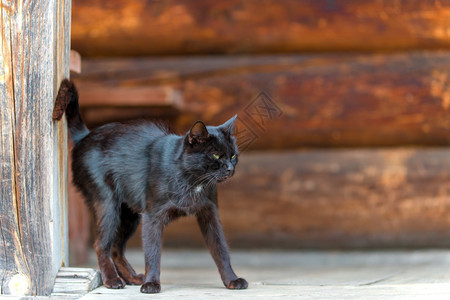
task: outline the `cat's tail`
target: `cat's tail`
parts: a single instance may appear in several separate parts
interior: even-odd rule
[[[80,113],[78,101],[78,93],[74,83],[67,79],[64,79],[61,83],[56,100],[55,105],[53,112],[53,120],[60,120],[65,111],[71,138],[75,144],[81,140],[90,133],[82,119]]]

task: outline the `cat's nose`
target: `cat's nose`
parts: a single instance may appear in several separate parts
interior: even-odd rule
[[[234,167],[232,165],[228,165],[227,170],[227,172],[228,176],[232,176],[234,172]]]

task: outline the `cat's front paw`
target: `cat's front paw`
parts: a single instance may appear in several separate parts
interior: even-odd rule
[[[231,281],[227,286],[228,289],[247,289],[248,285],[248,283],[245,279],[241,278],[238,278],[238,279]]]
[[[106,287],[112,289],[120,289],[124,288],[126,284],[124,280],[120,277],[114,277],[116,278],[112,278],[104,280],[103,282],[105,286]]]
[[[147,282],[142,285],[140,290],[142,294],[143,293],[149,293],[153,294],[154,293],[158,293],[161,291],[161,287],[160,283],[156,282]]]

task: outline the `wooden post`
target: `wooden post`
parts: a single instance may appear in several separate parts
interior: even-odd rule
[[[60,81],[69,74],[70,26],[71,0],[49,0],[43,1],[21,0],[1,0],[0,14],[0,135],[0,164],[0,294],[23,295],[49,295],[52,290],[57,272],[62,266],[67,265],[67,167],[67,133],[65,121],[52,123],[52,111],[54,102]]]

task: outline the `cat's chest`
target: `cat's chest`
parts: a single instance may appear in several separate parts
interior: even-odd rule
[[[204,185],[197,185],[191,189],[180,194],[176,197],[171,199],[172,204],[176,205],[176,208],[188,215],[194,214],[200,210],[203,206],[209,202]]]
[[[203,192],[204,190],[204,189],[203,185],[197,185],[197,186],[193,188],[195,189],[193,189],[195,194],[199,194]]]

